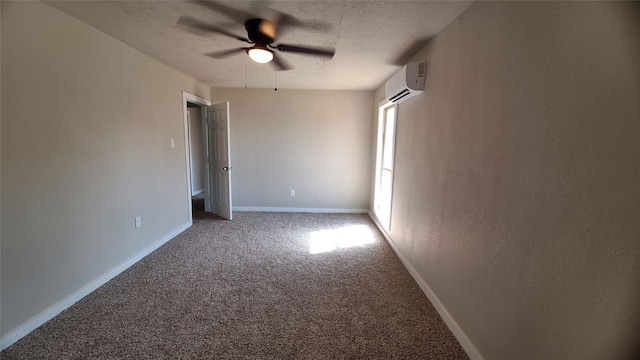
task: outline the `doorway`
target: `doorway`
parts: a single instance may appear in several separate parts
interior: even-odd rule
[[[184,123],[185,145],[187,169],[187,180],[188,192],[187,201],[189,221],[192,225],[193,219],[194,206],[199,206],[204,200],[204,166],[203,164],[204,152],[202,124],[206,115],[207,107],[211,105],[210,101],[183,91],[183,111]]]
[[[187,168],[187,179],[189,222],[193,224],[194,202],[193,196],[195,196],[199,206],[200,194],[204,194],[204,212],[217,214],[224,219],[232,220],[231,172],[233,168],[230,164],[229,102],[212,105],[211,102],[183,91],[184,132]],[[200,135],[198,135],[197,118],[201,119]],[[201,140],[200,147],[197,143],[196,137]],[[203,166],[200,165],[200,158]],[[204,188],[204,192],[200,191]]]
[[[204,164],[203,160],[204,156],[202,126],[202,106],[191,102],[187,102],[187,113],[189,145],[189,149],[191,181],[191,196],[193,197],[204,193]]]
[[[188,133],[189,145],[189,151],[191,182],[192,215],[194,219],[202,218],[204,214],[204,182],[205,184],[204,173],[205,169],[204,164],[204,154],[202,124],[202,111],[206,111],[206,108],[198,104],[187,101],[187,108]]]

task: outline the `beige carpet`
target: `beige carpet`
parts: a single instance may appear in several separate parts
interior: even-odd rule
[[[432,306],[366,215],[274,213],[235,213],[234,222],[201,213],[202,203],[198,200],[192,227],[0,354],[1,360],[16,359],[467,359],[466,355]]]

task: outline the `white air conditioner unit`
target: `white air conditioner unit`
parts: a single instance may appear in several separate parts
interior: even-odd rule
[[[425,62],[418,62],[414,63],[410,63],[404,66],[385,83],[385,96],[387,101],[395,103],[399,103],[404,101],[423,92],[425,81]]]

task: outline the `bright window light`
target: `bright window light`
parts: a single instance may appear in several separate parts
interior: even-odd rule
[[[385,104],[379,108],[378,132],[376,164],[374,200],[374,213],[382,225],[386,230],[390,230],[392,200],[393,178],[393,169],[395,142],[396,105],[391,105]]]
[[[361,247],[375,242],[375,237],[370,228],[364,225],[351,225],[331,230],[322,230],[311,233],[309,241],[309,254],[315,254],[333,251],[338,249],[356,247]]]
[[[261,63],[266,63],[270,62],[273,58],[273,52],[267,49],[258,47],[250,48],[247,52],[250,57],[256,62]]]

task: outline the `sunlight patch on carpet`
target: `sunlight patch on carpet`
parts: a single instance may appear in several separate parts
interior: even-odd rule
[[[361,247],[375,242],[375,238],[370,228],[364,225],[349,225],[337,229],[316,231],[310,234],[309,243],[309,253],[314,254],[323,253],[345,248],[357,247]]]

